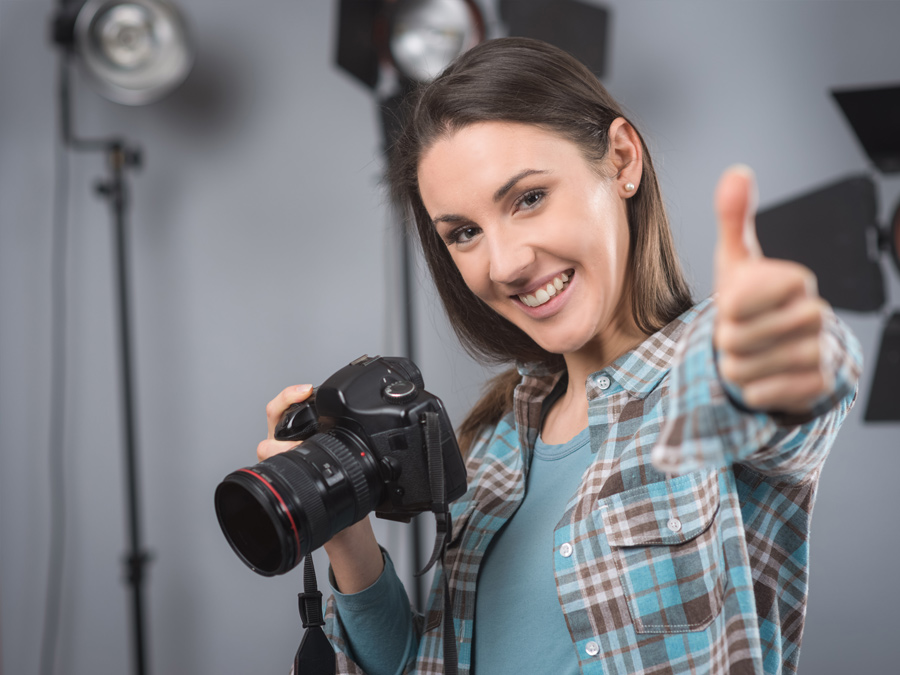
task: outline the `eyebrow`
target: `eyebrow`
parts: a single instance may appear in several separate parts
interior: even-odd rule
[[[525,169],[512,177],[501,187],[496,191],[493,197],[493,201],[496,203],[503,199],[506,195],[518,182],[524,178],[534,174],[545,174],[549,172],[543,170]]]
[[[526,169],[513,176],[496,191],[493,196],[493,202],[496,203],[502,200],[515,186],[519,181],[531,175],[538,174],[546,174],[550,172],[544,170]],[[460,222],[467,222],[469,219],[459,215],[451,214],[439,215],[432,220],[433,225],[437,225],[438,222],[447,222],[451,223]]]

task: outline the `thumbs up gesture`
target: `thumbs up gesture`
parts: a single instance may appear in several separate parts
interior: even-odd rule
[[[719,373],[723,380],[739,391],[744,404],[751,409],[794,414],[809,413],[815,402],[834,388],[834,374],[828,371],[822,337],[824,323],[832,308],[818,295],[816,278],[808,268],[793,262],[764,258],[755,232],[756,188],[754,176],[750,168],[738,166],[727,170],[720,179],[715,198],[718,226],[718,238],[715,255],[715,284],[717,316],[713,339],[718,355]]]

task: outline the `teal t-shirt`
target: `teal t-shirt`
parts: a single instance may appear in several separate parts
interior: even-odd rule
[[[552,673],[562,675],[580,672],[576,653],[558,601],[553,565],[553,533],[569,499],[575,492],[591,460],[589,428],[587,428],[563,445],[548,445],[537,439],[527,481],[526,495],[518,510],[493,541],[487,553],[479,575],[474,630],[473,673],[497,675],[508,673]],[[345,595],[332,588],[349,640],[349,651],[370,675],[398,675],[416,650],[406,593],[395,572],[389,557],[385,555],[385,571],[370,588],[355,594]]]
[[[492,543],[482,564],[478,579],[474,628],[473,669],[474,674],[535,673],[552,673],[562,675],[580,672],[577,655],[558,600],[554,571],[554,530],[591,461],[589,428],[585,429],[568,442],[560,445],[546,445],[538,438],[529,470],[525,498],[517,511]]]

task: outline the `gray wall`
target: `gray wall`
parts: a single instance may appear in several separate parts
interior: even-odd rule
[[[140,446],[147,546],[154,552],[148,587],[152,672],[171,674],[285,672],[301,635],[295,599],[300,574],[268,580],[250,573],[230,551],[215,522],[211,492],[225,473],[255,461],[254,448],[265,432],[264,403],[287,384],[318,381],[358,354],[399,352],[395,232],[380,189],[379,132],[371,95],[332,64],[336,2],[194,0],[182,3],[194,29],[200,60],[185,87],[163,102],[140,108],[117,107],[76,81],[77,126],[84,135],[121,133],[145,146],[147,167],[133,176],[133,256]],[[66,417],[50,425],[50,280],[56,56],[45,38],[50,0],[0,0],[0,576],[0,668],[5,675],[37,673],[49,549],[48,444],[62,444],[66,482],[66,542],[60,652],[67,674],[129,672],[128,607],[120,558],[125,548],[119,406],[108,213],[90,189],[104,169],[98,156],[78,154],[70,157]],[[870,166],[828,92],[828,88],[900,81],[900,2],[749,2],[617,0],[603,3],[613,9],[609,88],[625,104],[651,141],[683,259],[699,296],[710,292],[715,225],[710,199],[722,168],[739,160],[757,168],[763,206]],[[896,471],[900,468],[900,424],[863,425],[862,416],[884,316],[845,314],[869,358],[858,404],[840,436],[822,477],[812,542],[811,594],[801,673],[894,672],[898,620]],[[422,369],[429,387],[444,398],[457,422],[476,394],[486,372],[463,356],[423,279],[419,327]],[[407,574],[404,527],[379,525],[380,536]],[[900,195],[900,181],[880,175],[884,219]],[[889,269],[891,298],[900,297],[897,270]]]

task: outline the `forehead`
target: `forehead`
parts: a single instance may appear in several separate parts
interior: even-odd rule
[[[441,136],[423,154],[418,167],[418,177],[421,196],[427,207],[432,203],[461,194],[475,197],[485,193],[491,194],[511,177],[526,169],[550,172],[590,167],[576,144],[557,133],[534,125],[490,121],[471,124]]]

